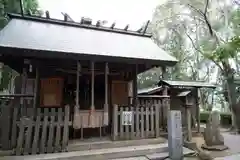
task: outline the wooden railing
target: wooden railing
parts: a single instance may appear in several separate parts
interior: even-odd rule
[[[121,140],[126,139],[124,140],[135,139],[142,139],[146,138],[159,137],[161,131],[166,129],[167,127],[167,109],[169,105],[169,97],[167,96],[161,97],[163,96],[159,96],[155,97],[138,97],[138,105],[136,106],[122,106],[114,105],[113,114],[113,140]]]

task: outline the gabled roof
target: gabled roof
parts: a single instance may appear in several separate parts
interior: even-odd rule
[[[190,87],[205,88],[216,88],[216,85],[208,83],[201,81],[178,81],[164,80],[160,80],[158,84],[159,84],[159,86],[163,85],[167,85],[171,87]]]
[[[23,49],[27,51],[47,51],[52,52],[55,56],[59,56],[61,54],[73,54],[77,56],[93,56],[91,57],[100,56],[114,58],[120,58],[133,60],[142,60],[142,62],[151,63],[154,65],[167,65],[171,66],[176,64],[177,60],[164,51],[155,44],[154,43],[149,36],[140,35],[136,32],[135,34],[130,32],[128,33],[118,31],[104,28],[100,29],[96,27],[89,27],[73,22],[66,22],[59,20],[54,20],[38,17],[14,15],[10,15],[11,20],[5,28],[0,31],[0,48],[9,49]],[[43,56],[42,52],[41,54],[35,54],[35,56]],[[24,52],[30,54],[32,52]]]

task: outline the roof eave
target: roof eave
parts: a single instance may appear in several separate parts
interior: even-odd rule
[[[169,83],[166,83],[168,82],[164,80],[160,80],[158,83],[159,86],[161,83],[162,83],[168,86],[173,87],[179,86],[183,87],[187,87],[200,88],[210,88],[215,89],[217,86],[209,84],[203,85],[199,86],[201,85],[195,85],[197,86],[191,85],[180,85],[182,84],[177,85],[173,85]],[[197,82],[196,80],[195,82]]]

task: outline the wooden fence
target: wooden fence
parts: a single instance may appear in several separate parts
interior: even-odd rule
[[[27,108],[25,113],[23,116],[22,108],[18,106],[19,107],[7,106],[1,106],[2,116],[1,121],[5,120],[3,121],[6,123],[1,126],[2,130],[2,149],[13,149],[16,155],[22,155],[42,153],[50,153],[57,152],[66,151],[68,143],[69,133],[69,125],[71,124],[69,115],[69,106],[65,106],[64,108]],[[8,127],[5,131],[4,126]]]
[[[122,106],[114,105],[113,114],[113,140],[121,140],[140,139],[158,137],[160,136],[160,132],[161,130],[165,130],[167,127],[167,109],[168,105],[169,105],[167,101],[169,99],[145,99],[141,98],[139,101],[138,105],[134,107],[132,106]],[[129,118],[130,118],[131,123],[127,124],[124,122],[125,118],[124,119],[125,114],[131,114]]]

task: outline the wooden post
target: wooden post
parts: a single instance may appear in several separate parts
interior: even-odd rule
[[[94,75],[95,77],[94,72],[94,63],[92,60],[91,65],[91,104],[90,113],[90,117],[89,122],[90,120],[90,126],[93,126],[93,121],[94,115],[93,114],[95,109],[94,98],[94,82],[95,84],[94,79]]]
[[[128,82],[128,102],[131,106],[133,103],[133,81],[132,80]]]
[[[138,65],[136,64],[134,77],[133,82],[133,86],[132,84],[133,88],[133,106],[135,106],[136,108],[137,102],[137,81],[138,69]]]
[[[197,120],[197,132],[200,133],[200,112],[199,99],[198,95],[200,94],[198,94],[199,90],[197,87],[196,92],[196,114],[197,118],[196,116]]]
[[[190,142],[192,141],[192,131],[191,126],[192,128],[191,121],[191,113],[190,106],[188,105],[186,105],[186,112],[187,116],[186,114],[187,119],[186,117],[187,121],[187,141]]]
[[[105,63],[105,97],[104,112],[104,125],[107,126],[109,122],[108,117],[108,106],[109,108],[108,103],[108,74],[109,72],[108,63]]]
[[[81,68],[81,65],[79,61],[77,63],[76,79],[76,93],[75,102],[74,113],[73,128],[76,129],[82,128],[81,127],[81,122],[82,124],[79,112],[80,107],[79,102],[79,80]],[[75,135],[75,131],[74,129],[73,135],[74,137]]]
[[[78,110],[80,106],[79,103],[79,81],[80,77],[79,79],[80,75],[81,67],[79,60],[77,63],[77,72],[76,77],[77,75],[76,82],[76,97],[75,102],[76,100],[75,104],[77,108],[78,106]]]
[[[171,109],[170,108],[170,103],[169,105],[170,98],[163,98],[162,107],[166,107],[166,113],[163,113],[164,116],[164,114],[168,115]],[[168,77],[166,76],[168,76],[166,71],[166,67],[162,67],[162,76],[165,81]],[[163,92],[164,97],[165,96],[169,95],[168,94],[168,88],[165,84]],[[165,119],[164,121],[166,122],[163,124],[167,124],[168,120],[167,121],[168,117],[167,117],[163,119]],[[164,129],[167,130],[167,126],[162,126],[166,128]]]
[[[115,103],[113,106],[113,139],[114,141],[117,140],[118,134],[118,124],[120,123],[121,126],[121,122],[118,122],[118,107]]]
[[[22,73],[22,81],[21,94],[26,94],[27,79],[27,69],[24,65]],[[26,106],[27,108],[26,104],[26,101],[24,97],[22,97],[20,101],[21,107],[21,115],[25,116],[26,114],[26,108],[27,110]],[[25,66],[28,62],[29,61],[25,61],[24,59],[24,64]]]
[[[2,78],[2,74],[4,65],[5,64],[0,62],[0,81]]]
[[[35,77],[34,92],[34,108],[37,108],[40,102],[40,82],[39,69],[37,65],[36,67],[36,73]]]

